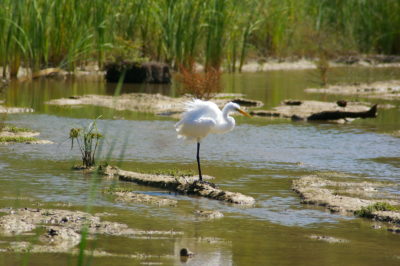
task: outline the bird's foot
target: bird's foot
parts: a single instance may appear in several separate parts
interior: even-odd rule
[[[202,180],[198,179],[200,180],[196,180],[195,183],[206,184],[214,188],[218,188],[217,185],[211,182],[207,181],[200,179]]]

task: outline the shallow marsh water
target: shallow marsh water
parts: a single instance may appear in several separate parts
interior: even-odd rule
[[[43,104],[47,100],[75,95],[92,94],[114,94],[115,85],[90,78],[77,80],[44,80],[25,83],[13,83],[3,96],[7,105],[31,107],[38,111],[32,114],[7,115],[7,122],[41,131],[41,138],[55,141],[55,145],[17,145],[0,146],[0,207],[17,207],[66,208],[86,211],[89,200],[92,213],[106,212],[114,215],[102,218],[125,223],[134,228],[183,231],[184,235],[164,238],[138,239],[101,236],[89,241],[89,247],[122,256],[93,258],[94,265],[127,265],[146,263],[180,264],[179,249],[185,246],[197,254],[187,265],[377,265],[400,265],[400,237],[381,229],[372,229],[373,221],[331,214],[319,207],[301,205],[299,197],[290,189],[292,180],[303,175],[319,173],[347,178],[368,178],[373,180],[400,181],[400,139],[387,134],[400,129],[399,102],[364,99],[346,98],[396,105],[395,109],[379,110],[378,118],[356,121],[352,124],[340,125],[321,123],[295,123],[285,120],[237,117],[237,127],[230,134],[210,136],[205,140],[201,151],[204,173],[218,178],[214,181],[223,188],[253,196],[256,200],[255,207],[240,207],[206,199],[172,194],[161,190],[94,177],[70,170],[72,165],[79,163],[78,149],[71,152],[67,136],[70,128],[88,124],[93,118],[103,115],[97,124],[106,137],[101,149],[101,157],[127,170],[144,170],[174,168],[195,169],[195,145],[177,141],[173,126],[176,121],[168,118],[96,107],[60,107]],[[314,70],[299,71],[275,71],[264,73],[252,73],[224,76],[225,92],[245,93],[246,97],[263,101],[267,108],[275,106],[285,98],[302,99],[335,100],[344,98],[339,96],[304,93],[305,88],[316,87]],[[140,192],[178,199],[178,207],[157,207],[150,205],[115,203],[110,196],[101,193],[101,189],[115,183]],[[331,82],[359,82],[394,79],[400,77],[400,69],[340,68],[332,70]],[[59,265],[76,265],[76,257],[66,254],[17,254],[0,252],[0,265],[20,264],[25,260],[31,265],[49,265],[56,259]],[[168,86],[124,86],[123,92],[157,92],[173,96],[178,94]],[[220,210],[225,216],[221,219],[205,220],[194,215],[194,209]],[[311,239],[309,235],[326,235],[345,239],[350,242],[332,244]],[[38,237],[34,236],[0,237],[0,249],[5,247],[9,241],[34,240]],[[129,254],[147,254],[145,258],[123,258]],[[93,198],[89,195],[92,187],[97,192]],[[400,187],[393,187],[393,191],[399,193]]]

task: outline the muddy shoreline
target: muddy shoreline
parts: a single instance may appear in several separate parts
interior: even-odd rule
[[[110,176],[116,177],[123,181],[132,182],[142,185],[165,189],[171,191],[189,195],[199,196],[239,205],[252,205],[256,202],[254,198],[235,192],[225,191],[219,188],[214,184],[208,181],[202,183],[198,181],[198,176],[174,176],[162,175],[146,174],[135,172],[122,170],[116,167],[107,166],[100,169],[100,173]],[[213,177],[203,176],[205,180],[209,180]]]
[[[3,126],[5,127],[0,128],[0,144],[13,144],[17,143],[32,144],[54,144],[54,142],[47,140],[42,140],[37,138],[40,134],[40,133],[32,130],[26,129],[16,128],[18,127]]]
[[[400,100],[400,80],[392,80],[390,81],[382,81],[370,83],[365,83],[334,85],[327,86],[326,88],[309,88],[304,91],[311,93],[334,94],[338,95],[351,96],[355,96],[369,98],[388,100]]]
[[[318,58],[310,58],[288,57],[284,58],[276,57],[269,57],[267,58],[259,58],[256,60],[249,60],[242,66],[242,72],[251,72],[282,71],[316,69]],[[375,68],[396,67],[400,67],[400,56],[392,55],[383,55],[375,54],[369,55],[359,54],[361,55],[340,56],[329,61],[330,68],[345,67],[370,67]],[[88,76],[100,76],[104,77],[106,73],[95,63],[91,62],[86,66],[80,67],[71,73],[60,68],[52,68],[42,69],[33,73],[26,68],[20,67],[17,76],[21,81],[26,81],[39,78],[50,78],[63,79],[69,76],[81,77]],[[7,87],[7,80],[3,78],[0,83],[0,87]],[[195,67],[197,71],[201,71],[205,68],[200,64],[196,64]],[[226,68],[221,70],[226,72]]]
[[[118,96],[93,95],[73,96],[69,98],[65,98],[50,100],[45,104],[54,105],[67,106],[90,105],[105,107],[114,109],[119,111],[126,110],[138,112],[149,113],[164,116],[177,116],[185,110],[185,102],[189,101],[194,98],[190,96],[186,96],[175,98],[159,94],[135,93],[130,93],[128,94],[122,94]],[[221,108],[228,102],[235,102],[241,104],[242,107],[260,107],[264,105],[261,101],[246,99],[232,95],[220,94],[211,100],[214,102]]]
[[[325,121],[337,123],[341,123],[350,122],[356,118],[365,118],[369,117],[372,118],[377,116],[377,106],[371,106],[365,103],[341,101],[335,102],[310,101],[302,100],[285,100],[278,106],[271,109],[273,110],[258,110],[250,111],[250,115],[271,118],[281,118],[290,119],[294,121]]]
[[[396,184],[389,183],[362,181],[352,182],[344,181],[335,181],[327,178],[316,176],[304,176],[300,178],[292,181],[292,188],[301,198],[301,203],[325,207],[332,212],[338,213],[344,215],[354,215],[359,216],[368,210],[368,215],[361,215],[365,217],[378,221],[387,222],[399,230],[400,226],[400,200],[396,195],[383,190],[391,187]],[[393,207],[391,210],[382,210],[371,208],[378,204]]]
[[[156,237],[159,236],[168,236],[181,235],[183,232],[171,231],[154,231],[152,230],[146,231],[129,228],[126,224],[117,223],[117,222],[104,221],[98,216],[80,211],[74,211],[55,209],[47,209],[25,208],[16,209],[10,208],[2,208],[0,212],[6,214],[0,217],[0,234],[7,236],[21,235],[25,233],[31,232],[39,228],[45,229],[38,239],[38,243],[33,244],[23,241],[11,242],[5,251],[41,253],[46,252],[68,253],[73,252],[81,240],[81,236],[84,230],[91,236],[99,234],[103,235],[118,236],[132,238],[140,238],[148,236]]]

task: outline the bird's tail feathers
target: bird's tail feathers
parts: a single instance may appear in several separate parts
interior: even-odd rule
[[[199,99],[194,98],[192,99],[191,100],[186,102],[185,105],[185,110],[186,112],[196,110],[202,107],[204,102],[205,101],[203,101]]]

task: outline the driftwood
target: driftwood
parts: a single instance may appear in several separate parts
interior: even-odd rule
[[[165,189],[184,194],[200,196],[208,198],[236,204],[251,205],[255,203],[254,198],[235,192],[225,191],[217,187],[212,182],[199,182],[197,177],[187,177],[182,176],[178,177],[163,175],[146,174],[122,170],[115,167],[108,166],[101,169],[103,174],[116,176],[121,180],[130,182],[134,182],[138,184]],[[202,176],[206,179],[210,179],[212,177]]]
[[[373,118],[377,116],[377,104],[373,105],[370,110],[363,112],[356,112],[336,111],[326,111],[318,113],[313,114],[308,117],[307,118],[308,121],[323,120],[333,120],[351,118]]]
[[[264,117],[287,118],[291,119],[295,121],[301,120],[308,121],[319,121],[323,120],[341,122],[349,118],[371,118],[377,116],[377,105],[372,106],[371,108],[362,103],[354,102],[348,102],[343,100],[336,102],[305,101],[296,100],[284,100],[280,106],[275,107],[271,110],[255,110],[250,112],[251,115],[256,116]]]

